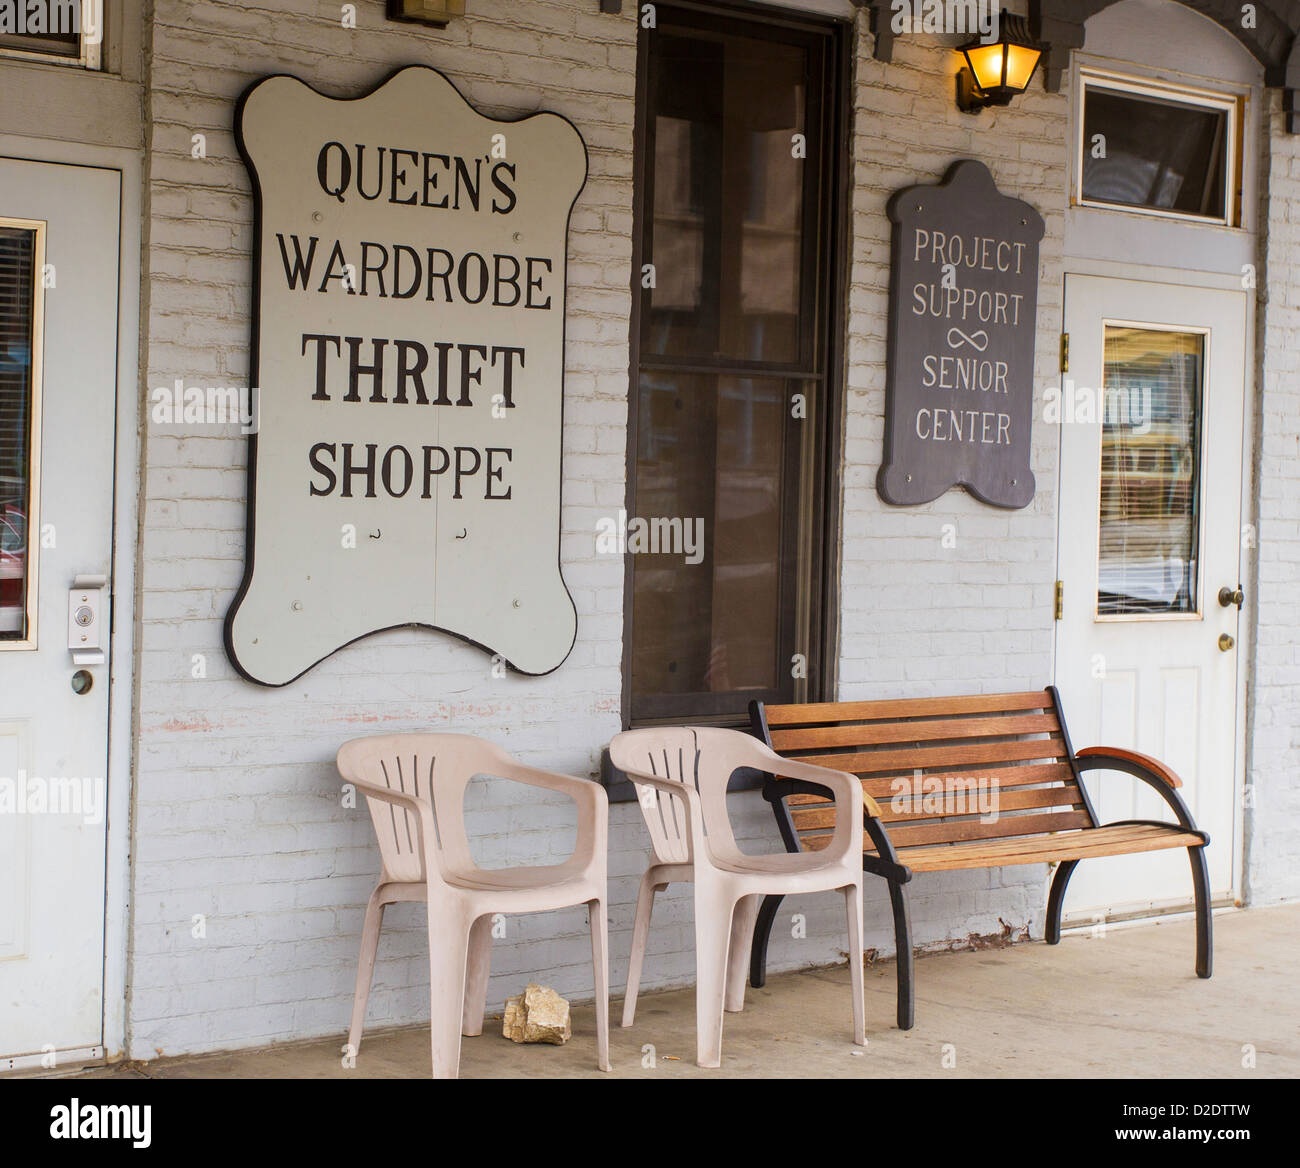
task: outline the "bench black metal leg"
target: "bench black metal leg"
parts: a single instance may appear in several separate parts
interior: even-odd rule
[[[751,949],[750,985],[755,988],[760,988],[766,983],[766,965],[768,944],[777,911],[784,898],[782,895],[769,895],[763,898],[756,920]]]
[[[1211,977],[1213,964],[1212,943],[1212,926],[1208,869],[1203,846],[1187,848],[1191,865],[1196,905],[1196,971],[1199,978],[1207,979]]]
[[[1053,879],[1050,890],[1045,927],[1045,942],[1052,945],[1059,943],[1060,937],[1061,919],[1066,888],[1073,872],[1079,863],[1078,859],[1062,861],[1059,865]]]
[[[905,889],[902,883],[888,880],[893,913],[896,944],[897,976],[897,1020],[899,1028],[903,1030],[911,1029],[914,1024],[914,963],[909,910]]]

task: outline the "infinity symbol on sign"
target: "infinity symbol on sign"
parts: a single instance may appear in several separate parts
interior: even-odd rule
[[[967,334],[957,327],[950,329],[947,338],[947,342],[952,349],[959,349],[968,344],[982,352],[986,350],[989,344],[989,337],[986,331],[980,330],[972,334]]]

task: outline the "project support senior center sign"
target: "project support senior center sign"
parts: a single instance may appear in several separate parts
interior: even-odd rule
[[[244,581],[225,621],[227,654],[243,676],[265,685],[287,684],[343,645],[380,629],[415,624],[442,629],[499,654],[518,671],[535,675],[558,668],[576,640],[576,613],[559,568],[563,362],[567,231],[571,209],[587,178],[586,148],[575,126],[557,114],[539,113],[508,123],[475,112],[442,73],[411,66],[358,100],[331,99],[291,76],[269,77],[251,87],[240,102],[236,132],[257,195],[256,313],[252,377],[258,389],[259,419],[249,450],[249,510]]]
[[[940,185],[915,186],[895,193],[888,210],[894,225],[889,337],[885,455],[878,477],[879,494],[894,505],[930,502],[954,485],[964,486],[982,501],[1006,508],[1024,508],[1034,497],[1035,481],[1030,467],[1039,244],[1045,231],[1042,217],[1026,202],[999,194],[987,168],[975,160],[956,162]]]

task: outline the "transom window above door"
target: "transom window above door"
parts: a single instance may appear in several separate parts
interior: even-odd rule
[[[1234,94],[1171,86],[1118,75],[1084,70],[1080,78],[1075,202],[1081,205],[1149,214],[1230,226],[1241,224],[1241,158],[1243,98]]]

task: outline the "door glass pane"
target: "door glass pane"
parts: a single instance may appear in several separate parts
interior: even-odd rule
[[[27,516],[30,510],[30,472],[33,399],[32,352],[33,345],[36,238],[35,230],[0,226],[0,639],[24,639],[26,632],[26,586],[28,562]]]
[[[1205,338],[1202,334],[1108,324],[1105,329],[1100,508],[1098,615],[1193,613],[1198,608],[1200,448]]]
[[[1226,217],[1227,110],[1088,86],[1085,93],[1083,168],[1083,193],[1085,200],[1158,209],[1219,219]]]
[[[793,365],[800,361],[801,266],[804,260],[803,187],[811,162],[795,148],[795,134],[803,135],[807,154],[806,81],[809,49],[757,37],[726,35],[678,35],[663,29],[655,35],[649,118],[653,147],[653,198],[651,231],[645,261],[654,265],[655,283],[643,296],[642,356],[760,361]]]
[[[789,393],[784,380],[646,371],[642,374],[639,397],[636,480],[637,515],[627,550],[634,555],[632,677],[634,695],[677,695],[777,689],[781,602],[782,485]],[[676,528],[661,525],[658,546],[637,547],[635,523],[669,520],[694,539],[675,547],[663,536]]]

